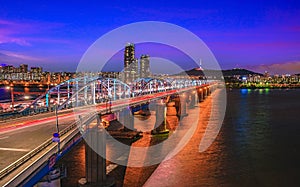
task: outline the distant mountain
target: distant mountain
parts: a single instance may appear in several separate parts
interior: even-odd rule
[[[195,68],[190,70],[181,72],[174,75],[181,75],[198,76],[204,76],[204,72],[206,76],[212,75],[216,75],[219,74],[219,71],[215,70],[203,70],[199,68]],[[222,70],[223,76],[226,77],[230,77],[236,75],[242,76],[245,75],[258,75],[262,76],[262,74],[254,72],[249,70],[236,68],[235,69],[227,70]]]
[[[247,75],[258,75],[263,76],[263,74],[257,73],[249,70],[237,68],[233,68],[235,69],[227,70],[222,70],[224,78],[225,77],[230,77],[236,75],[242,76]]]
[[[193,69],[181,72],[177,74],[174,75],[182,75],[197,76],[204,76],[204,71],[203,73],[202,69],[196,68]]]

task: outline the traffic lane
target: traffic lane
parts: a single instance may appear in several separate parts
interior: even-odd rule
[[[56,119],[56,116],[52,116],[45,118],[41,118],[35,117],[37,118],[32,118],[32,120],[29,120],[22,122],[21,121],[17,123],[9,125],[4,126],[6,127],[1,127],[0,130],[0,135],[7,132],[11,131],[15,131],[16,129],[30,127],[28,126],[33,126],[43,124],[41,123],[51,122],[55,123]],[[74,117],[79,114],[76,114],[72,112],[72,113],[65,114],[58,116],[58,120],[60,121],[65,119],[68,118],[74,118]]]
[[[0,121],[0,127],[3,126],[11,124],[16,124],[22,122],[31,121],[37,119],[47,118],[50,117],[55,116],[55,113],[53,112],[46,112],[48,113],[43,113],[34,115],[24,116],[19,118],[9,119],[5,121]],[[61,115],[73,112],[73,109],[67,109],[69,110],[65,110],[59,111],[58,115],[60,116]]]
[[[4,133],[0,135],[0,170],[1,170],[20,158],[32,150],[40,145],[48,139],[51,138],[53,133],[56,132],[56,124],[52,121],[48,122],[38,125],[32,126],[25,128],[20,128],[13,131]],[[65,128],[73,122],[74,122],[74,118],[66,118],[68,119],[63,119],[59,121],[59,126],[60,130]]]

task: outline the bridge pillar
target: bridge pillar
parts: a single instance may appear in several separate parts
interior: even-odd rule
[[[101,121],[98,117],[97,121],[97,125],[93,127],[89,126],[86,133],[85,143],[86,171],[86,177],[79,180],[78,183],[80,187],[86,187],[107,186],[113,186],[114,184],[114,180],[106,175],[106,159],[101,156],[101,155],[106,156],[106,136],[105,129],[101,126],[100,121]]]
[[[190,101],[189,106],[190,108],[194,108],[194,107],[198,106],[198,93],[195,91],[193,91],[190,96]]]
[[[179,103],[178,114],[179,117],[184,117],[188,115],[187,112],[187,96],[184,94],[182,94],[179,99]]]
[[[169,130],[165,128],[167,123],[166,120],[166,115],[167,111],[166,104],[164,103],[157,103],[155,107],[156,115],[156,120],[154,128],[151,132],[153,134],[160,134],[169,133]]]
[[[208,85],[207,90],[207,95],[208,97],[211,93],[211,89]]]
[[[207,96],[207,88],[205,86],[203,89],[203,98],[204,100]]]
[[[198,93],[199,102],[201,102],[205,99],[204,98],[203,95],[204,97],[203,90],[202,88],[201,88],[199,88]]]
[[[134,127],[134,117],[130,109],[129,108],[125,108],[119,112],[119,122],[124,125],[124,131],[131,131],[135,130]]]
[[[176,107],[175,106],[175,102],[173,101],[169,102],[167,104],[167,114],[165,115],[170,116],[176,116],[177,114]]]

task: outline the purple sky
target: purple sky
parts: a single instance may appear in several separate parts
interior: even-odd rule
[[[1,1],[0,12],[0,62],[17,66],[22,63],[27,63],[31,66],[40,66],[49,71],[75,71],[81,57],[90,45],[105,33],[120,26],[139,21],[163,21],[173,23],[190,30],[203,40],[215,55],[222,69],[239,68],[245,68],[260,72],[268,71],[272,73],[300,73],[300,1],[228,1],[209,2],[196,0],[188,1],[138,1],[134,0],[128,1],[117,1],[91,1],[87,3],[52,1],[41,3],[37,1]],[[159,55],[157,51],[149,49],[148,55]],[[137,48],[137,55],[144,53],[143,49]],[[194,68],[192,66],[184,65],[186,69]],[[184,63],[183,57],[179,63]]]

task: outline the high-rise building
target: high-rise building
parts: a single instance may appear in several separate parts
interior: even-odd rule
[[[137,78],[138,68],[138,62],[136,58],[135,57],[135,47],[133,43],[128,43],[125,48],[124,55],[124,81],[126,82],[130,82]]]
[[[135,47],[133,43],[128,43],[125,48],[124,55],[124,68],[125,68],[129,67],[133,60],[134,60],[135,56]]]
[[[150,61],[149,57],[150,59],[149,55],[142,55],[140,58],[140,65],[139,72],[140,78],[145,78],[150,76]]]
[[[130,78],[131,80],[129,81],[132,81],[138,78],[138,59],[134,59],[131,64],[130,67]]]

